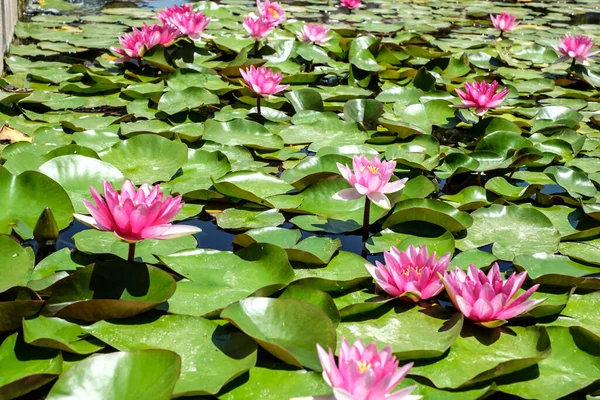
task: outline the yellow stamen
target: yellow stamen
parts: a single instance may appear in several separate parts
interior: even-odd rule
[[[378,167],[372,166],[371,165],[367,167],[372,174],[377,174],[378,171]]]
[[[370,369],[372,365],[371,364],[366,362],[367,361],[357,361],[357,364],[359,368],[360,373],[362,374]]]
[[[279,13],[274,9],[269,9],[269,11],[270,13],[273,18],[277,18],[279,17]]]
[[[415,267],[411,265],[409,265],[402,270],[402,274],[406,275],[404,276],[409,276],[412,269],[413,270],[414,270],[419,278],[424,268],[421,266]]]

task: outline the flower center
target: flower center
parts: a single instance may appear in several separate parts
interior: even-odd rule
[[[374,175],[378,173],[379,168],[374,166],[371,166],[371,165],[366,168]]]
[[[414,270],[418,278],[419,277],[420,277],[424,268],[423,266],[418,266],[408,265],[407,267],[406,265],[402,271],[402,274],[409,277],[411,270]]]
[[[270,8],[272,9],[269,9],[269,12],[273,18],[277,18],[279,17],[279,13],[274,9]]]
[[[367,361],[356,361],[357,365],[359,368],[360,373],[362,374],[371,369],[372,364],[365,362]]]

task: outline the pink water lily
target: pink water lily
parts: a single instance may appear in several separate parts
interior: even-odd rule
[[[252,37],[256,39],[262,39],[268,36],[273,30],[277,24],[277,23],[272,20],[263,17],[259,17],[254,15],[251,15],[244,18],[243,26],[250,35]]]
[[[253,66],[251,66],[245,70],[241,69],[239,70],[246,83],[254,92],[262,96],[272,95],[287,89],[290,85],[280,85],[280,83],[283,78],[282,74],[274,71],[263,66],[257,68]]]
[[[104,231],[111,231],[120,239],[130,243],[134,243],[147,239],[168,239],[196,233],[201,230],[197,227],[185,225],[171,225],[171,221],[179,212],[182,208],[181,196],[174,197],[170,196],[164,197],[159,185],[151,186],[144,184],[137,190],[131,181],[126,180],[122,186],[120,194],[116,192],[110,182],[104,181],[104,199],[92,186],[90,188],[94,203],[87,200],[82,201],[92,216],[73,214],[78,220],[94,228]]]
[[[351,200],[359,198],[366,195],[369,199],[379,206],[385,209],[390,209],[391,205],[389,200],[385,194],[394,193],[402,190],[405,184],[408,179],[406,178],[391,182],[390,181],[396,165],[396,161],[381,161],[376,155],[370,160],[363,155],[353,157],[353,170],[346,165],[336,163],[340,173],[353,188],[344,189],[334,194],[332,199],[341,200]]]
[[[157,18],[165,25],[171,26],[179,31],[181,35],[186,35],[193,39],[198,39],[206,36],[203,32],[211,20],[201,12],[193,10],[191,4],[181,6],[176,5],[162,11],[157,14]]]
[[[272,21],[276,26],[282,22],[286,19],[285,14],[278,2],[271,2],[270,0],[266,0],[263,2],[257,0],[256,3],[260,16],[266,19]]]
[[[361,0],[341,0],[340,2],[340,6],[345,8],[352,9],[356,9],[360,7],[361,5]]]
[[[598,53],[600,51],[590,51],[594,45],[594,43],[590,37],[577,35],[573,36],[566,34],[564,38],[560,40],[559,45],[553,45],[553,48],[563,55],[555,62],[561,62],[569,59],[573,59],[573,63],[576,61],[584,65],[589,65],[587,59]]]
[[[520,23],[516,21],[516,17],[512,15],[505,11],[504,11],[499,15],[490,15],[491,20],[494,27],[502,32],[509,32],[516,28]]]
[[[324,45],[331,38],[328,36],[329,28],[323,25],[306,23],[304,26],[301,33],[301,37],[303,41],[320,45]]]
[[[504,99],[509,92],[508,88],[504,88],[497,92],[498,86],[498,82],[494,81],[490,84],[484,81],[479,82],[466,82],[464,87],[465,92],[456,88],[456,92],[461,99],[463,104],[461,105],[455,105],[455,107],[462,108],[475,108],[475,114],[482,115],[486,113],[488,109],[496,107],[501,104]]]
[[[159,44],[166,47],[172,44],[179,35],[179,31],[170,26],[162,26],[157,24],[150,26],[143,24],[141,29],[133,28],[133,32],[124,34],[118,38],[122,48],[111,47],[112,51],[124,57],[119,58],[114,62],[125,62],[133,59],[142,57],[146,51]]]
[[[379,352],[375,343],[370,344],[366,348],[359,338],[351,347],[344,337],[341,344],[340,351],[337,364],[331,349],[327,352],[319,345],[317,345],[318,354],[323,368],[323,376],[325,380],[334,390],[334,395],[337,400],[417,400],[422,397],[409,394],[415,389],[416,385],[404,388],[395,392],[391,393],[394,388],[401,382],[409,371],[414,363],[409,363],[398,369],[399,362],[393,354],[391,346],[387,346]]]
[[[490,327],[497,327],[535,307],[546,299],[536,300],[527,300],[540,286],[536,284],[520,295],[512,299],[525,281],[527,275],[526,271],[512,275],[506,280],[502,279],[498,264],[494,263],[487,275],[473,265],[470,265],[467,273],[457,267],[455,271],[448,271],[442,279],[449,297],[456,308],[462,312],[465,317],[483,326]]]
[[[376,260],[376,267],[371,264],[366,264],[366,268],[376,281],[380,288],[392,296],[415,302],[433,297],[440,293],[443,289],[443,284],[439,276],[445,272],[450,262],[450,252],[437,259],[435,251],[430,256],[426,246],[416,247],[410,245],[406,251],[400,251],[395,247],[391,247],[389,252],[384,252],[385,265]]]

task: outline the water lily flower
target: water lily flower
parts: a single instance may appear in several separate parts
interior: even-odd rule
[[[361,0],[341,0],[340,3],[341,7],[347,8],[350,10],[359,8],[361,5]]]
[[[393,354],[391,346],[387,346],[379,352],[375,343],[365,346],[359,338],[351,347],[343,337],[337,364],[331,349],[327,353],[320,345],[316,345],[323,370],[323,376],[328,385],[333,388],[335,400],[417,400],[422,397],[409,394],[415,389],[415,385],[390,393],[402,380],[414,363],[409,363],[398,369],[399,362]]]
[[[272,95],[287,89],[290,85],[280,85],[280,83],[283,78],[282,74],[274,71],[263,66],[257,68],[252,65],[245,70],[240,69],[241,74],[249,88],[257,94],[257,112],[260,117],[260,97],[263,96]]]
[[[501,36],[505,32],[509,32],[516,28],[520,23],[516,21],[516,17],[512,15],[505,11],[504,11],[499,15],[490,15],[493,26],[497,29],[501,31]]]
[[[348,166],[337,163],[337,166],[340,173],[353,188],[344,189],[334,194],[332,199],[341,200],[352,200],[365,196],[379,206],[385,209],[390,209],[391,205],[389,200],[385,194],[397,192],[402,190],[408,178],[398,180],[393,182],[389,182],[396,165],[396,161],[381,161],[376,155],[370,160],[363,155],[353,157],[353,171]]]
[[[508,319],[516,317],[530,310],[546,299],[527,300],[540,286],[536,284],[520,295],[512,299],[525,281],[527,275],[526,271],[511,275],[507,280],[503,280],[497,263],[494,263],[487,275],[473,265],[470,265],[467,273],[457,267],[455,271],[448,271],[442,278],[447,293],[455,307],[463,313],[465,317],[483,326],[490,327],[496,327],[506,323]]]
[[[245,70],[241,69],[239,70],[246,83],[254,92],[261,96],[273,95],[286,89],[290,86],[288,85],[281,85],[279,84],[283,78],[282,74],[274,71],[263,66],[257,68],[252,65]]]
[[[401,251],[392,246],[389,252],[384,252],[385,265],[376,260],[376,267],[367,263],[366,268],[376,281],[380,288],[392,296],[415,302],[433,297],[440,293],[443,289],[443,284],[439,276],[445,272],[450,262],[450,252],[437,259],[435,251],[430,256],[426,246],[416,247],[410,245],[406,251]]]
[[[129,179],[123,183],[120,194],[116,192],[112,185],[105,180],[103,185],[104,197],[103,199],[94,187],[90,188],[94,203],[84,199],[83,203],[92,216],[74,214],[75,218],[87,225],[102,231],[112,231],[120,240],[130,243],[130,259],[133,260],[131,249],[135,249],[135,243],[147,239],[169,239],[196,233],[201,230],[197,227],[185,225],[174,225],[170,222],[179,212],[183,206],[181,195],[176,197],[169,196],[165,198],[160,189],[160,185],[150,186],[144,183],[138,190]]]
[[[207,36],[202,33],[210,22],[210,18],[206,16],[201,12],[192,10],[192,5],[190,4],[180,6],[176,5],[162,11],[157,14],[157,18],[165,25],[171,26],[179,31],[181,35],[186,35],[193,39],[197,39]]]
[[[244,17],[243,26],[250,35],[252,37],[256,39],[262,39],[268,36],[272,32],[276,25],[276,23],[269,19],[263,17],[259,17],[254,15],[248,15],[250,16]]]
[[[590,51],[594,44],[591,37],[577,35],[573,36],[566,34],[564,38],[560,40],[560,45],[553,45],[554,49],[564,55],[555,62],[567,61],[571,57],[573,60],[573,65],[576,61],[584,65],[589,65],[587,59],[599,52],[600,51]]]
[[[259,0],[256,1],[257,6],[260,16],[266,19],[272,21],[276,26],[282,22],[286,19],[285,14],[278,2],[271,2],[270,0],[266,0],[262,2]]]
[[[488,109],[496,107],[501,104],[504,99],[509,92],[508,88],[504,88],[497,93],[496,92],[498,88],[498,82],[494,81],[490,84],[484,81],[479,82],[465,82],[465,92],[456,88],[456,92],[461,99],[463,104],[461,105],[455,105],[455,107],[462,108],[475,108],[475,113],[481,116],[486,113]]]
[[[133,59],[142,57],[146,51],[159,44],[166,47],[172,44],[179,35],[179,31],[171,26],[162,26],[157,24],[150,26],[143,24],[141,30],[134,27],[132,33],[127,33],[119,37],[119,42],[123,48],[111,47],[112,51],[124,57],[115,60],[115,62],[125,62]]]
[[[306,23],[301,32],[301,36],[303,41],[320,45],[324,45],[331,38],[328,36],[329,28],[323,25]]]

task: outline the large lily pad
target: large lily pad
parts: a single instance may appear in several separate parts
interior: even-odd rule
[[[158,318],[150,316],[143,316],[117,323],[113,322],[101,321],[86,328],[91,334],[121,351],[129,351],[155,349],[169,350],[178,354],[181,358],[181,373],[173,391],[174,396],[209,394],[215,394],[228,382],[253,367],[256,361],[256,344],[246,335],[229,327],[225,327],[203,318],[174,315],[166,315]]]

